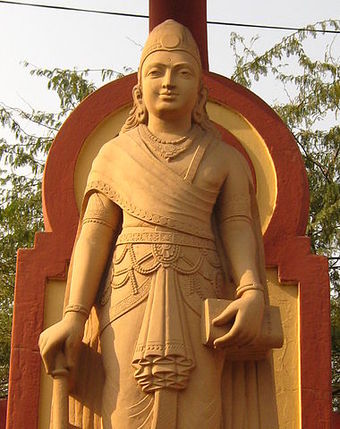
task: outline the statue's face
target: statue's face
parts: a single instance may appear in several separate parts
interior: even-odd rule
[[[147,57],[142,67],[142,91],[144,103],[149,114],[161,118],[172,118],[181,117],[184,115],[191,115],[197,99],[200,82],[200,70],[194,58],[189,54],[183,51],[159,51],[153,53]]]

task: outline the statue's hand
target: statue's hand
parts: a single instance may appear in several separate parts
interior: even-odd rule
[[[264,300],[263,292],[258,290],[250,290],[243,293],[243,295],[238,299],[232,302],[223,312],[212,321],[213,325],[218,326],[226,325],[232,323],[232,326],[229,332],[221,337],[217,338],[214,342],[214,347],[235,346],[244,346],[252,342],[259,333],[261,328],[265,305]]]
[[[84,332],[85,318],[78,313],[67,313],[63,319],[42,332],[39,338],[39,345],[40,351],[45,367],[47,373],[53,376],[54,372],[63,369],[72,369],[75,365],[79,348],[83,337]]]

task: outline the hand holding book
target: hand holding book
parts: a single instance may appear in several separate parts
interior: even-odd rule
[[[241,299],[231,301],[220,299],[210,299],[203,301],[202,322],[202,343],[210,347],[224,347],[226,352],[226,358],[230,360],[259,360],[265,358],[270,349],[282,347],[283,341],[283,336],[279,308],[272,306],[267,306],[263,305],[263,316],[261,317],[255,313],[248,318],[245,309],[240,306]],[[257,316],[256,326],[251,326]],[[254,335],[254,330],[258,333]]]

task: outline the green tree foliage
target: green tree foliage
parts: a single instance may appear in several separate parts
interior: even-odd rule
[[[93,77],[100,81],[105,82],[123,75],[112,70],[64,70],[56,68],[52,70],[40,69],[25,63],[32,76],[37,76],[47,80],[47,89],[56,92],[59,98],[59,111],[55,113],[39,111],[32,108],[28,111],[8,106],[0,102],[0,126],[7,132],[8,138],[0,138],[0,228],[2,239],[0,243],[1,262],[0,267],[0,396],[7,396],[12,312],[16,262],[16,253],[18,248],[32,247],[35,233],[43,228],[41,201],[41,184],[44,165],[48,151],[56,134],[67,117],[80,102],[84,98],[96,89]]]
[[[340,128],[338,124],[338,118],[340,111],[340,78],[339,59],[332,56],[332,44],[326,47],[323,58],[312,59],[308,52],[308,43],[312,40],[322,37],[323,33],[315,32],[316,29],[323,30],[330,28],[339,30],[340,21],[327,21],[309,27],[309,31],[299,31],[286,37],[262,54],[258,54],[254,49],[258,38],[252,38],[247,44],[243,37],[234,33],[230,42],[235,58],[235,66],[232,79],[251,89],[262,80],[273,79],[277,88],[281,88],[281,93],[286,95],[286,100],[272,103],[273,108],[287,125],[292,132],[299,147],[306,166],[310,190],[310,209],[307,233],[311,239],[311,245],[314,252],[328,257],[331,286],[332,352],[333,380],[333,405],[336,410],[340,410],[340,280],[339,272],[340,264],[340,236],[339,232],[340,210]]]
[[[340,290],[339,267],[339,213],[340,209],[339,168],[340,129],[336,121],[339,110],[340,87],[339,82],[339,61],[332,56],[331,45],[325,50],[324,57],[315,59],[308,55],[308,46],[313,40],[322,38],[325,33],[316,33],[315,29],[339,29],[340,21],[326,21],[285,37],[271,48],[260,54],[255,51],[256,38],[246,42],[244,38],[234,33],[229,41],[234,52],[235,64],[232,80],[252,89],[261,81],[274,80],[276,87],[281,87],[287,99],[283,102],[273,102],[272,106],[292,131],[305,161],[310,185],[311,205],[308,231],[313,251],[329,258],[331,279],[333,360],[334,407],[339,409],[339,380],[336,375],[340,373],[340,313],[339,296]],[[0,139],[1,176],[0,209],[0,226],[3,239],[1,243],[0,288],[0,395],[6,395],[11,321],[15,268],[16,250],[21,247],[32,247],[35,232],[43,228],[41,210],[41,181],[44,162],[49,148],[61,124],[81,100],[96,89],[95,80],[105,82],[122,75],[112,70],[49,70],[36,68],[26,63],[32,75],[46,79],[48,88],[59,96],[60,108],[58,114],[33,110],[26,111],[0,104],[0,124],[13,136]]]

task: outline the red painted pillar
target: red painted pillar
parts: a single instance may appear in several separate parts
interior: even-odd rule
[[[5,429],[6,425],[6,421],[7,403],[7,398],[0,398],[0,429]]]
[[[173,19],[189,28],[199,47],[200,51],[203,69],[208,71],[207,31],[206,0],[149,0],[149,27],[150,31],[156,26],[167,19]]]

